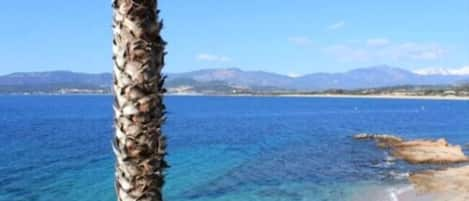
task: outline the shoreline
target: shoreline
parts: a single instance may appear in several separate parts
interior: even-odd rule
[[[265,95],[261,94],[167,94],[163,96],[175,97],[179,96],[200,97],[263,97],[277,97],[281,98],[285,97],[298,98],[342,98],[365,99],[393,99],[416,100],[438,100],[465,101],[469,101],[469,96],[421,96],[399,95],[348,95],[326,94],[270,94]],[[0,96],[112,96],[112,94],[93,94],[88,94],[0,94]]]
[[[206,94],[198,94],[196,93],[192,94],[188,94],[183,93],[179,94],[168,94],[164,96],[191,96],[196,97],[200,96],[225,97],[278,97],[283,98],[281,97],[304,98],[343,98],[366,99],[396,99],[417,100],[446,100],[465,101],[469,101],[469,96],[422,96],[400,95],[355,95],[347,94],[349,95],[327,94],[264,94]]]
[[[322,98],[345,98],[366,99],[398,99],[417,100],[451,100],[468,101],[469,97],[451,96],[417,96],[395,95],[342,95],[328,94],[312,95],[292,94],[290,95],[278,95],[276,96],[285,97],[301,97]]]
[[[169,94],[165,96],[192,96],[196,97],[201,96],[226,97],[277,97],[281,98],[285,97],[298,98],[343,98],[366,99],[394,99],[417,100],[442,100],[469,101],[469,96],[463,96],[465,97],[457,96],[417,96],[395,95],[346,95],[324,94],[283,94],[275,95],[271,94],[267,95],[251,94],[245,94],[227,95],[223,95],[193,94]]]
[[[468,158],[464,153],[460,145],[454,145],[450,144],[443,138],[436,140],[418,140],[406,140],[397,136],[385,134],[373,134],[361,133],[353,136],[354,139],[361,140],[374,140],[376,144],[379,148],[384,149],[394,157],[399,160],[404,161],[411,165],[422,164],[445,165],[441,166],[428,168],[418,170],[414,170],[407,175],[407,183],[411,185],[401,186],[390,186],[384,194],[382,189],[375,190],[369,189],[370,194],[379,197],[379,200],[384,200],[383,195],[388,195],[391,201],[435,201],[439,200],[452,201],[465,201],[469,200],[469,194],[467,194],[469,185],[464,185],[468,178],[469,166],[463,164],[468,162]]]
[[[383,185],[371,186],[362,190],[357,192],[351,199],[353,201],[371,200],[388,201],[436,201],[440,200],[438,194],[426,193],[421,193],[416,190],[412,184],[407,184],[401,183],[403,184],[389,185]],[[364,199],[365,196],[368,199]]]

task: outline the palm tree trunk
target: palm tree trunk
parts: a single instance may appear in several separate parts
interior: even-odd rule
[[[157,0],[113,0],[113,32],[114,88],[115,100],[114,105],[116,134],[113,142],[113,146],[116,157],[116,180],[115,184],[118,201],[162,201],[163,171],[166,166],[164,159],[165,153],[165,139],[161,132],[161,125],[164,120],[163,88],[164,78],[161,73],[164,62],[164,49],[165,43],[159,34],[163,24],[158,21]]]

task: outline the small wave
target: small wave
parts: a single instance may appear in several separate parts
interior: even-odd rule
[[[401,173],[393,171],[390,171],[389,174],[391,177],[397,180],[407,179],[410,175],[410,173],[409,172],[405,172]]]
[[[385,156],[383,161],[374,165],[373,166],[373,167],[382,168],[388,168],[395,164],[396,158],[395,158],[391,156],[387,153],[385,152],[384,154]]]
[[[372,165],[372,167],[379,168],[388,168],[395,164],[394,162],[390,161],[383,161],[385,162],[378,163],[374,165]]]
[[[413,190],[413,186],[409,185],[401,187],[398,188],[394,187],[391,187],[387,189],[388,195],[390,199],[390,201],[399,201],[399,196],[405,193]]]
[[[388,161],[394,161],[397,159],[395,157],[388,155],[386,155],[385,160]]]

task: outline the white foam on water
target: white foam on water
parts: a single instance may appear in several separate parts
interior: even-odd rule
[[[391,201],[400,201],[399,198],[399,196],[407,192],[414,190],[412,185],[406,185],[408,186],[398,187],[400,188],[392,187],[388,188],[387,190],[390,200]]]
[[[388,161],[395,161],[396,159],[396,158],[387,154],[386,155],[385,160]]]
[[[386,152],[383,152],[384,158],[384,160],[380,163],[372,165],[372,167],[384,168],[388,168],[394,165],[396,160],[397,159],[391,156]]]
[[[408,172],[399,173],[394,171],[390,171],[389,174],[392,177],[397,180],[401,180],[406,179],[410,176],[410,173]]]
[[[372,166],[372,167],[381,168],[388,168],[395,164],[394,162],[387,161],[373,165]]]

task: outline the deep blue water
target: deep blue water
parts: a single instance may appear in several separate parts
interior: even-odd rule
[[[464,144],[469,142],[469,101],[464,101],[305,98],[243,97],[167,97],[168,120],[164,130],[169,139],[169,162],[172,167],[167,172],[167,184],[164,189],[166,200],[179,201],[237,200],[284,201],[306,200],[310,201],[347,200],[362,189],[370,186],[405,183],[405,179],[394,178],[391,173],[401,173],[424,167],[412,167],[402,162],[385,163],[385,152],[376,148],[372,142],[356,142],[349,136],[361,132],[397,134],[409,138],[433,138],[446,137],[451,143]],[[113,184],[114,161],[111,149],[112,126],[112,96],[0,96],[0,201],[108,201],[115,200]]]

